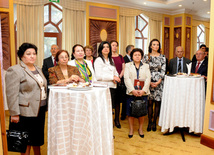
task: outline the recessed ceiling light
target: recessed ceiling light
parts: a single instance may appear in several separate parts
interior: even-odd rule
[[[208,11],[207,14],[210,14],[210,11]]]
[[[204,0],[202,1],[206,1],[208,0]]]
[[[146,5],[148,3],[145,2],[142,4]]]
[[[182,5],[177,5],[180,7],[182,7]]]

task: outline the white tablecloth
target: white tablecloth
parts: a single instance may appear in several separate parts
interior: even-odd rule
[[[163,132],[169,128],[171,133],[175,127],[177,126],[180,127],[189,127],[189,132],[202,133],[203,129],[204,108],[205,104],[205,85],[204,78],[200,77],[201,78],[182,78],[165,76],[164,83],[163,94],[162,98],[160,115],[159,120],[159,124],[162,128],[161,127],[161,132]]]
[[[49,96],[48,119],[48,155],[72,155],[76,154],[81,155],[109,155],[114,154],[113,145],[113,132],[112,113],[112,109],[110,93],[109,88],[93,88],[92,90],[84,91],[77,91],[65,89],[57,89],[51,88]]]

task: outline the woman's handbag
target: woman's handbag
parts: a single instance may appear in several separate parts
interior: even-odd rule
[[[9,130],[6,131],[7,137],[7,139],[8,151],[17,152],[25,153],[26,151],[29,139],[29,133],[26,131],[21,131],[20,124],[21,123],[11,123],[10,121]]]
[[[130,108],[131,112],[130,110],[131,113],[129,114],[133,117],[137,117],[135,118],[141,117],[147,115],[148,112],[147,107],[147,96],[142,96],[144,97],[136,98],[135,97],[134,101],[131,101],[130,106],[131,110]]]

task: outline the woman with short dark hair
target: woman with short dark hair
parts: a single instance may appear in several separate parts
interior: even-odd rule
[[[47,82],[40,68],[35,65],[37,54],[37,47],[30,43],[23,43],[19,48],[18,53],[17,53],[21,63],[10,67],[7,71],[5,80],[6,84],[6,93],[8,106],[10,113],[10,123],[9,128],[15,130],[27,131],[29,134],[29,143],[28,141],[26,152],[21,154],[29,155],[31,147],[32,146],[35,154],[40,154],[40,146],[44,144],[44,134],[45,114],[46,108],[47,110],[46,104]]]
[[[134,48],[136,49],[133,49],[130,55],[133,61],[125,64],[125,70],[124,77],[125,83],[127,90],[126,92],[128,97],[127,98],[127,111],[129,126],[129,132],[128,137],[131,138],[133,137],[134,129],[134,118],[131,114],[131,110],[130,106],[131,102],[135,99],[145,100],[146,103],[147,101],[147,96],[145,96],[149,94],[149,89],[151,77],[149,66],[148,64],[144,63],[141,62],[142,59],[144,54],[142,50],[138,48]],[[142,116],[138,118],[139,122],[139,126],[138,131],[140,137],[144,139],[143,128],[144,116]],[[144,81],[144,85],[143,87],[139,86],[141,89],[135,89],[135,80],[140,80],[136,83],[140,83],[140,81]]]

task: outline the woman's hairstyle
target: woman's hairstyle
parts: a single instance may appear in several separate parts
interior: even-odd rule
[[[102,57],[100,58],[104,61],[102,62],[106,62],[104,60],[104,55],[103,57],[102,51],[104,47],[104,44],[108,44],[109,48],[109,52],[108,56],[110,64],[114,66],[114,63],[112,59],[112,55],[111,46],[109,42],[105,41],[104,41],[100,43],[98,50],[98,57]]]
[[[73,55],[75,52],[75,48],[78,46],[82,47],[84,50],[84,47],[80,44],[75,44],[72,49],[71,60],[75,59],[74,55]]]
[[[84,52],[86,53],[86,48],[90,49],[92,52],[93,55],[94,49],[92,46],[88,45],[87,44],[84,48]]]
[[[59,59],[59,55],[63,52],[65,52],[68,56],[68,60],[69,58],[69,54],[67,50],[61,50],[56,53],[56,57],[55,58],[58,63]]]
[[[111,40],[110,42],[110,46],[113,42],[117,43],[117,46],[119,46],[119,43],[115,40]]]
[[[27,49],[32,48],[35,50],[35,51],[37,55],[37,48],[34,44],[28,43],[23,43],[19,48],[17,54],[20,60],[21,60],[22,56],[23,58],[24,53]]]
[[[131,51],[130,56],[133,61],[133,56],[135,52],[140,52],[141,56],[141,60],[143,58],[144,54],[143,50],[139,48],[135,48]]]
[[[152,52],[152,48],[151,47],[153,42],[156,41],[159,43],[159,48],[157,52],[160,53],[161,45],[159,40],[157,39],[152,39],[150,42],[148,49],[150,54]]]

